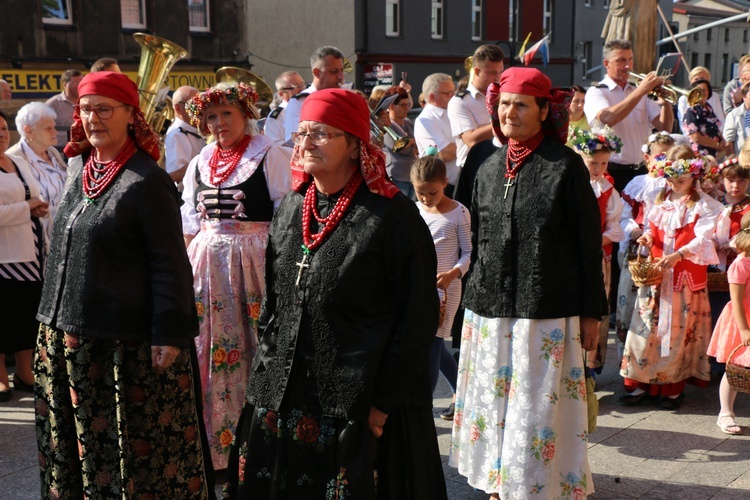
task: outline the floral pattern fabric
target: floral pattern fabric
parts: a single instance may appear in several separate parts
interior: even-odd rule
[[[258,320],[264,288],[265,249],[267,245],[269,223],[220,220],[201,221],[202,227],[188,248],[188,254],[193,268],[194,284],[200,331],[196,344],[203,397],[204,416],[214,469],[226,468],[228,455],[244,400],[253,357],[256,351]]]
[[[468,479],[469,485],[490,493],[498,493],[502,499],[531,498],[582,499],[594,491],[587,458],[587,412],[583,354],[580,343],[579,321],[577,317],[539,320],[506,318],[484,318],[467,309],[463,326],[456,405],[449,463]]]
[[[721,138],[722,124],[710,105],[707,103],[703,106],[699,105],[688,108],[685,113],[682,124],[682,128],[686,131],[686,135],[697,133],[713,140],[717,140]],[[691,147],[696,154],[704,156],[707,155],[716,156],[717,149],[700,145],[695,142],[691,141]]]
[[[197,412],[190,352],[184,348],[168,370],[156,370],[151,367],[151,345],[147,342],[128,342],[73,335],[42,325],[38,339],[34,368],[35,374],[36,425],[43,499],[96,499],[137,498],[204,499],[209,498],[200,432],[200,417]]]

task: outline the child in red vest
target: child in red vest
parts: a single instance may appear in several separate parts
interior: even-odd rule
[[[620,226],[620,221],[623,205],[619,194],[614,188],[614,181],[606,171],[611,153],[619,153],[623,142],[607,126],[602,131],[587,131],[579,129],[573,129],[571,136],[571,142],[574,148],[581,156],[590,174],[590,184],[597,198],[601,220],[603,257],[602,268],[604,279],[605,289],[609,294],[611,274],[612,243],[624,240],[624,234]],[[587,352],[587,367],[600,373],[606,359],[606,355],[609,323],[609,317],[605,316],[600,324],[599,342],[596,350]]]

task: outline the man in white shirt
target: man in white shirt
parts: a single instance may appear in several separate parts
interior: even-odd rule
[[[641,164],[643,158],[641,148],[654,128],[658,131],[671,131],[674,119],[672,105],[660,98],[656,101],[646,98],[650,92],[664,83],[664,79],[657,76],[655,72],[648,73],[637,87],[628,82],[629,73],[633,65],[633,52],[629,41],[614,39],[604,44],[603,63],[608,75],[598,85],[589,89],[586,93],[584,111],[593,129],[597,121],[608,126],[623,140],[622,152],[618,154],[612,152],[608,166],[608,172],[614,178],[616,191],[620,192],[634,176],[647,173],[646,167]]]
[[[78,86],[83,77],[80,71],[73,69],[67,69],[61,76],[60,81],[62,88],[62,92],[48,99],[45,103],[53,108],[56,114],[55,125],[58,130],[57,134],[58,138],[57,146],[58,150],[62,150],[69,140],[70,128],[74,121],[74,107],[78,100]]]
[[[200,91],[190,86],[183,86],[174,91],[172,98],[172,103],[175,114],[175,118],[167,131],[165,138],[165,162],[166,170],[175,183],[181,183],[188,164],[201,150],[205,146],[205,142],[196,128],[190,125],[188,116],[185,110],[185,103]]]
[[[282,73],[276,78],[275,83],[276,88],[281,101],[277,107],[267,116],[264,126],[263,133],[277,145],[281,145],[285,142],[284,135],[284,126],[285,110],[290,99],[302,91],[305,87],[305,80],[295,71],[287,71]]]
[[[415,121],[414,131],[415,139],[420,157],[427,156],[429,147],[434,146],[438,152],[437,156],[446,163],[448,180],[450,185],[454,187],[458,179],[459,169],[456,163],[456,145],[447,111],[448,104],[455,91],[455,85],[450,75],[442,73],[430,74],[424,81],[422,88],[426,103],[422,111]],[[450,187],[449,192],[453,191]]]
[[[342,86],[344,79],[343,61],[344,57],[340,50],[331,46],[325,46],[316,50],[311,57],[311,66],[313,78],[313,82],[308,88],[294,96],[289,101],[285,109],[284,128],[284,142],[289,141],[292,133],[297,131],[302,104],[306,96],[315,91],[330,88],[338,88]]]
[[[467,88],[457,93],[448,103],[447,110],[453,135],[456,141],[457,149],[457,166],[462,169],[469,151],[476,143],[492,139],[493,135],[490,116],[486,108],[485,99],[486,90],[491,82],[498,82],[504,68],[504,53],[497,45],[487,44],[477,48],[472,57],[473,66],[470,75],[470,81]]]

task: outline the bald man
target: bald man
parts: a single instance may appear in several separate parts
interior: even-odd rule
[[[11,88],[8,82],[0,79],[0,100],[4,101],[12,99],[12,93]]]
[[[283,144],[285,140],[284,135],[284,125],[285,109],[291,98],[299,93],[305,88],[306,84],[301,75],[295,71],[287,71],[280,74],[276,79],[275,84],[278,94],[281,99],[281,103],[270,113],[266,119],[263,133],[277,145]]]
[[[175,118],[167,131],[165,138],[165,162],[166,170],[175,183],[181,183],[188,164],[201,150],[205,145],[205,141],[199,134],[197,129],[189,124],[189,118],[185,110],[185,105],[190,98],[199,92],[196,88],[188,86],[181,86],[173,93],[172,100]]]

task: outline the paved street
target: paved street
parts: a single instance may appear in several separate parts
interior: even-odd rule
[[[671,500],[726,499],[750,499],[750,395],[739,394],[735,409],[747,435],[731,437],[721,433],[715,423],[718,412],[718,379],[706,391],[688,387],[684,404],[677,412],[664,411],[649,402],[634,408],[623,407],[617,399],[621,391],[621,381],[617,373],[615,345],[610,345],[607,366],[598,381],[600,412],[597,431],[590,436],[589,454],[596,492],[592,499],[667,499]],[[27,393],[16,393],[10,403],[0,403],[0,500],[23,499],[38,499],[38,474],[33,422],[33,400]],[[436,417],[449,402],[447,385],[441,380],[435,405],[436,422],[450,500],[488,499],[487,494],[473,490],[455,470],[446,465],[450,439],[450,424]]]

